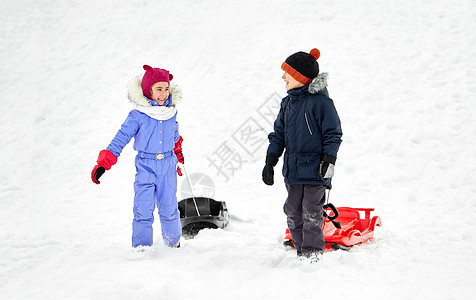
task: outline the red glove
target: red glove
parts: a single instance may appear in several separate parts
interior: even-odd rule
[[[180,176],[184,175],[183,174],[180,167],[178,165],[177,168],[177,174]]]
[[[94,183],[99,184],[100,184],[99,179],[104,173],[105,171],[110,169],[112,165],[113,165],[117,162],[117,158],[111,151],[107,150],[102,150],[99,154],[97,161],[97,164],[93,169],[91,173],[91,178]]]
[[[184,163],[184,159],[182,151],[182,145],[183,139],[180,135],[179,138],[177,142],[175,144],[174,148],[174,152],[177,157],[178,161],[179,162],[183,164]]]

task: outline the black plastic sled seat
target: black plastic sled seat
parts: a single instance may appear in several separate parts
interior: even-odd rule
[[[194,198],[190,198],[184,199],[178,202],[178,206],[180,213],[180,218],[182,229],[182,233],[185,238],[193,238],[201,230],[206,228],[213,229],[223,228],[229,223],[229,214],[225,202],[213,200],[214,199],[203,197],[196,197]],[[199,215],[197,212],[198,208]]]

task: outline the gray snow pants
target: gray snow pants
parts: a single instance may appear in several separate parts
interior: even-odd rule
[[[325,200],[325,193],[326,187],[319,185],[301,184],[291,185],[285,184],[288,191],[288,197],[284,205],[284,211],[287,216],[287,221],[294,245],[297,251],[297,256],[309,256],[313,253],[318,252],[323,252],[325,247],[324,235],[322,230],[323,222],[323,207]]]

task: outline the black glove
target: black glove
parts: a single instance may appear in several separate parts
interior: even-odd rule
[[[92,179],[94,183],[98,184],[100,183],[99,180],[101,176],[105,173],[105,168],[101,166],[97,165],[93,170],[91,176],[92,174]]]
[[[277,163],[279,159],[274,156],[270,155],[266,155],[266,163],[264,169],[263,167],[262,176],[263,182],[267,185],[273,185],[274,183],[274,167]]]
[[[333,177],[334,173],[334,168],[336,160],[336,157],[335,157],[328,155],[324,155],[323,161],[321,161],[319,171],[319,175],[321,179],[329,179]]]

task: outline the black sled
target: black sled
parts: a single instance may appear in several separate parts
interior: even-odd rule
[[[203,197],[193,197],[191,198],[184,199],[178,202],[178,206],[180,213],[180,218],[182,229],[182,233],[185,238],[192,238],[197,235],[200,230],[208,228],[209,229],[222,229],[229,223],[229,214],[225,202],[213,200],[214,199]]]

